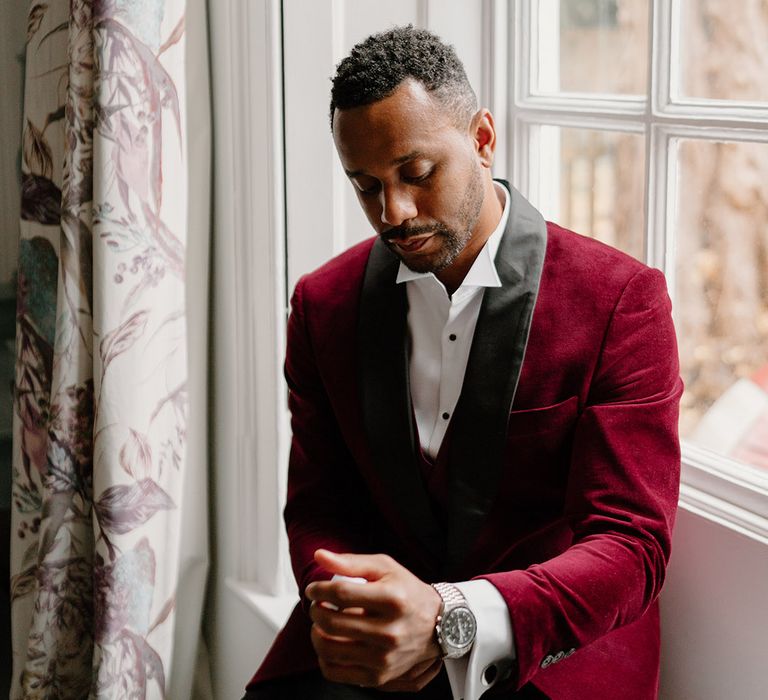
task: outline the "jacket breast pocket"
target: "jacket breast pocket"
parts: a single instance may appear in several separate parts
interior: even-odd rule
[[[551,406],[511,411],[508,418],[507,433],[510,438],[548,433],[566,432],[575,422],[578,412],[578,397],[572,396],[565,400]]]
[[[505,471],[502,483],[502,493],[515,504],[521,514],[532,519],[553,517],[562,511],[567,485],[574,433],[579,411],[579,403],[576,395],[556,404],[543,407],[511,411],[509,415],[506,444],[507,448]]]

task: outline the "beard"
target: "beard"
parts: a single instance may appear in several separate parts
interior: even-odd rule
[[[409,269],[418,273],[436,273],[450,266],[465,248],[477,223],[483,202],[483,185],[481,171],[477,166],[466,188],[455,217],[457,223],[452,227],[441,221],[428,225],[401,226],[388,230],[384,237],[384,241]],[[411,237],[431,233],[440,243],[439,249],[431,255],[417,256],[408,256],[398,249],[394,241],[406,241]]]

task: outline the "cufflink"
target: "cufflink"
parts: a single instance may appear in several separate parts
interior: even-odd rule
[[[489,688],[499,681],[506,681],[511,676],[513,667],[513,659],[503,658],[491,663],[484,669],[481,677],[481,681],[484,687]]]
[[[482,684],[488,687],[495,683],[498,675],[498,666],[494,663],[490,663],[484,670],[482,676]]]

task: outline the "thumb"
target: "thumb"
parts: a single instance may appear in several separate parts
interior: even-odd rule
[[[376,554],[366,554],[334,553],[324,549],[319,549],[315,551],[314,557],[316,562],[331,573],[346,576],[362,577],[370,581],[379,580],[396,566],[395,562],[388,557]]]

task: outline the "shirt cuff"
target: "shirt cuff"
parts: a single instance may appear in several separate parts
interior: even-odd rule
[[[498,681],[509,676],[515,656],[515,649],[512,628],[505,600],[493,584],[485,580],[475,580],[454,584],[463,594],[477,621],[477,629],[476,638],[470,654],[458,659],[446,659],[444,663],[450,683],[454,700],[476,700]]]

